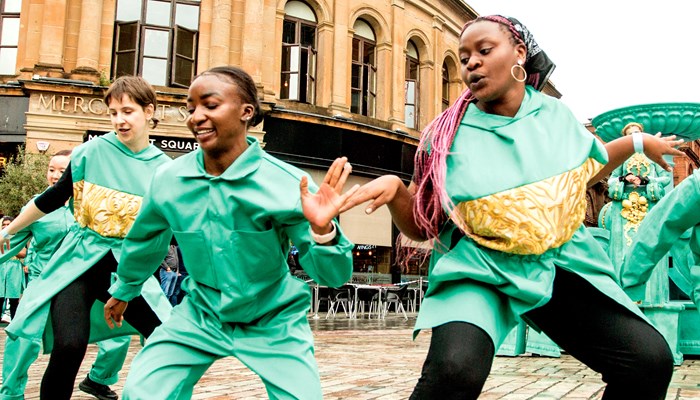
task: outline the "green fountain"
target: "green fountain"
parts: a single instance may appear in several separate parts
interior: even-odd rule
[[[687,238],[682,238],[670,253],[673,257],[673,268],[669,269],[669,257],[665,257],[655,268],[650,279],[646,284],[638,298],[631,297],[639,302],[641,308],[645,314],[667,339],[673,351],[676,363],[682,362],[684,354],[700,355],[700,315],[695,304],[688,300],[670,298],[670,280],[686,295],[690,295],[690,266],[693,261],[689,251]],[[605,142],[621,137],[623,128],[633,122],[643,125],[645,132],[654,133],[661,132],[664,136],[673,134],[688,141],[700,139],[700,103],[658,103],[631,106],[608,111],[593,118],[592,123],[597,135]],[[606,248],[611,249],[615,247],[613,241],[625,239],[619,234],[603,232],[595,232],[594,235],[601,240]],[[673,190],[673,178],[665,187],[666,192]],[[620,217],[617,215],[601,217],[601,224],[605,224],[605,219]]]

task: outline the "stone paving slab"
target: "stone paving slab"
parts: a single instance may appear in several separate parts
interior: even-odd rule
[[[424,332],[413,342],[411,327],[414,321],[404,321],[402,317],[398,322],[384,323],[377,321],[311,321],[316,343],[316,353],[321,375],[324,398],[328,400],[352,399],[363,400],[396,400],[408,398],[417,380],[428,348],[430,333]],[[568,355],[557,358],[529,356],[497,357],[480,399],[601,399],[604,386],[598,375]],[[267,399],[261,380],[233,357],[215,362],[197,385],[193,399],[221,400],[226,399]],[[677,367],[666,400],[700,400],[700,359],[691,359]],[[40,381],[48,361],[48,355],[42,355],[30,370],[26,399],[38,399]],[[73,399],[93,399],[77,389],[77,384],[87,373],[98,349],[91,344],[79,373]],[[119,382],[111,387],[120,394],[132,358],[140,348],[139,340],[133,340],[131,350]],[[0,348],[4,353],[5,334],[3,328],[0,333]]]

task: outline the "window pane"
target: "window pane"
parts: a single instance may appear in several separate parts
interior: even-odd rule
[[[357,89],[361,89],[360,85],[361,75],[362,66],[358,64],[353,64],[351,68],[351,87]]]
[[[316,52],[312,50],[309,54],[308,69],[308,73],[310,77],[315,78],[316,76]]]
[[[176,49],[176,54],[187,57],[193,59],[195,55],[194,53],[195,45],[195,41],[196,33],[183,29],[177,29],[177,34],[176,38],[177,42],[175,43]]]
[[[416,82],[412,81],[406,81],[405,84],[405,103],[408,104],[415,104],[415,102]]]
[[[184,27],[193,30],[198,30],[199,14],[199,8],[198,6],[183,4],[176,4],[176,25]]]
[[[20,18],[3,18],[2,21],[1,45],[6,46],[17,46],[18,42],[19,26]]]
[[[299,71],[299,58],[300,48],[297,46],[293,46],[291,47],[290,48],[290,66],[289,70],[295,72]]]
[[[22,1],[20,0],[5,0],[5,4],[3,12],[8,13],[20,13]]]
[[[135,60],[136,56],[136,51],[132,52],[129,52],[116,55],[115,78],[123,75],[132,75],[136,74],[136,64]]]
[[[185,59],[181,57],[176,57],[175,61],[174,82],[188,87],[194,74],[194,62],[190,60]]]
[[[292,44],[296,43],[295,39],[296,23],[292,21],[286,20],[283,23],[283,43],[287,43]]]
[[[364,43],[363,54],[363,63],[373,65],[375,64],[374,58],[375,51],[375,47],[374,45],[367,42]]]
[[[167,57],[169,46],[169,33],[165,31],[147,29],[145,32],[144,45],[144,56]]]
[[[355,38],[353,38],[352,47],[352,61],[360,62],[359,52],[360,50],[360,40]]]
[[[282,50],[282,54],[281,71],[289,71],[291,53],[290,48],[289,46],[283,46]]]
[[[15,73],[17,54],[17,48],[0,48],[0,74],[5,75],[14,75]]]
[[[142,74],[143,78],[153,85],[165,86],[166,84],[167,60],[147,58],[143,58],[143,69]]]
[[[289,94],[288,98],[294,100],[298,100],[299,98],[299,79],[298,74],[291,74],[289,78]]]
[[[281,80],[282,80],[280,93],[280,97],[281,99],[285,99],[289,98],[289,74],[282,73],[282,77]]]
[[[117,51],[132,50],[136,50],[137,46],[138,30],[138,23],[131,23],[129,24],[120,24],[117,29],[118,29],[118,36]]]
[[[351,101],[351,112],[359,114],[361,109],[361,95],[359,91],[354,89],[352,90]]]
[[[141,19],[142,0],[117,0],[117,4],[116,21],[137,21]]]
[[[405,123],[408,128],[415,128],[415,107],[412,105],[406,105],[405,108]]]
[[[148,0],[147,5],[146,19],[146,23],[149,24],[164,26],[170,26],[171,6],[171,2],[164,2],[160,1]]]
[[[301,38],[300,43],[304,46],[308,46],[315,47],[315,42],[316,28],[317,27],[303,24],[301,26],[301,32],[300,34]]]

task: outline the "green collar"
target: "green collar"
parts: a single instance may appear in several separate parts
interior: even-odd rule
[[[254,137],[248,136],[246,139],[248,144],[248,148],[219,176],[214,176],[207,173],[204,167],[203,152],[200,147],[190,156],[187,159],[184,166],[180,170],[177,176],[181,177],[192,178],[221,179],[231,181],[237,180],[249,175],[258,169],[263,159],[263,151],[260,147],[258,140]]]

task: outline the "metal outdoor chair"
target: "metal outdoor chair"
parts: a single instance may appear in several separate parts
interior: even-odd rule
[[[330,300],[326,317],[327,320],[331,315],[335,318],[339,306],[341,306],[346,317],[352,315],[352,286],[345,285],[340,288],[330,288],[329,296]]]

